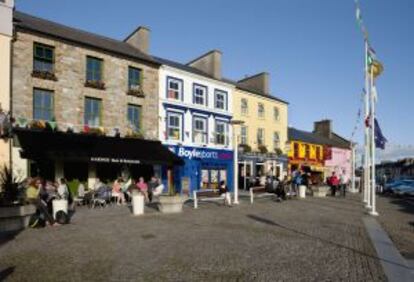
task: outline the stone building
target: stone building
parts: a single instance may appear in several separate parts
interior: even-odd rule
[[[176,159],[158,142],[149,140],[158,140],[158,72],[160,64],[148,54],[149,40],[149,30],[141,26],[123,41],[115,40],[14,11],[14,33],[12,59],[12,88],[11,101],[17,136],[15,141],[14,158],[18,159],[20,154],[32,162],[20,162],[19,169],[23,174],[34,175],[42,174],[46,178],[71,177],[88,178],[90,186],[95,178],[114,178],[127,166],[141,166],[134,172],[148,177],[156,168],[142,167],[153,160],[171,165],[170,161]],[[41,138],[40,133],[46,133],[45,147],[43,151],[33,147],[36,138]],[[141,152],[146,147],[155,149],[152,157],[148,155],[151,151]],[[59,148],[63,143],[77,151],[67,151],[67,148]],[[76,135],[76,137],[62,136],[62,132]],[[103,144],[110,144],[115,147],[104,148]],[[161,156],[157,156],[161,151],[165,155]],[[83,145],[84,151],[78,151]]]

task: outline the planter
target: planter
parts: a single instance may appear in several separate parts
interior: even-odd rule
[[[25,206],[20,206],[0,207],[0,232],[12,232],[19,231],[23,229],[27,228],[30,218],[36,211],[36,207],[33,205],[23,205]]]
[[[183,206],[184,203],[187,198],[186,197],[178,196],[160,196],[159,200],[159,204],[158,208],[160,212],[165,213],[178,213],[182,212]]]
[[[329,190],[329,187],[327,186],[318,186],[313,189],[313,196],[316,197],[326,197],[327,194]]]

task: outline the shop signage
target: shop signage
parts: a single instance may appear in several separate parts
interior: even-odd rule
[[[233,155],[232,152],[222,152],[214,150],[207,150],[195,148],[183,147],[174,147],[172,146],[168,148],[174,153],[178,155],[179,157],[191,159],[205,159],[224,160],[228,160],[232,159]]]
[[[127,159],[119,158],[114,158],[96,157],[91,157],[90,160],[92,162],[109,163],[114,163],[131,164],[138,164],[141,162],[138,160]]]

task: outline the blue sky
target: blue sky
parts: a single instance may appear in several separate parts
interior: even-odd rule
[[[362,35],[356,25],[354,0],[246,0],[210,0],[206,1],[176,0],[109,1],[93,0],[86,1],[66,0],[16,0],[17,9],[37,16],[121,40],[141,24],[151,28],[151,54],[185,63],[210,49],[220,49],[223,53],[223,73],[227,78],[237,79],[266,70],[271,74],[271,88],[274,95],[289,101],[289,124],[300,129],[311,130],[315,119],[332,118],[335,132],[349,138],[356,121],[357,113],[360,106],[360,95],[363,86],[364,46]],[[377,108],[378,116],[383,132],[392,144],[414,144],[413,115],[414,97],[411,83],[414,79],[414,58],[411,53],[414,48],[414,0],[360,0],[363,19],[368,29],[372,45],[386,69],[377,82],[379,98]],[[361,141],[361,125],[356,140]]]

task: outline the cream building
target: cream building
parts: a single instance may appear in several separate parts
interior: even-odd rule
[[[14,0],[0,0],[0,112],[5,113],[10,111],[10,94],[11,64],[11,46],[13,31],[13,26],[12,22],[13,14]],[[6,164],[10,164],[10,141],[0,140],[0,165]]]
[[[240,182],[239,186],[244,187],[248,185],[247,181],[253,181],[253,179],[263,175],[272,175],[280,177],[284,175],[287,167],[287,159],[285,149],[287,138],[288,112],[288,103],[270,94],[269,87],[269,73],[259,73],[259,74],[245,78],[237,82],[233,100],[234,120],[240,120],[244,122],[238,131],[239,135],[240,152],[239,157],[239,170],[242,178]],[[249,178],[243,178],[245,174]]]

